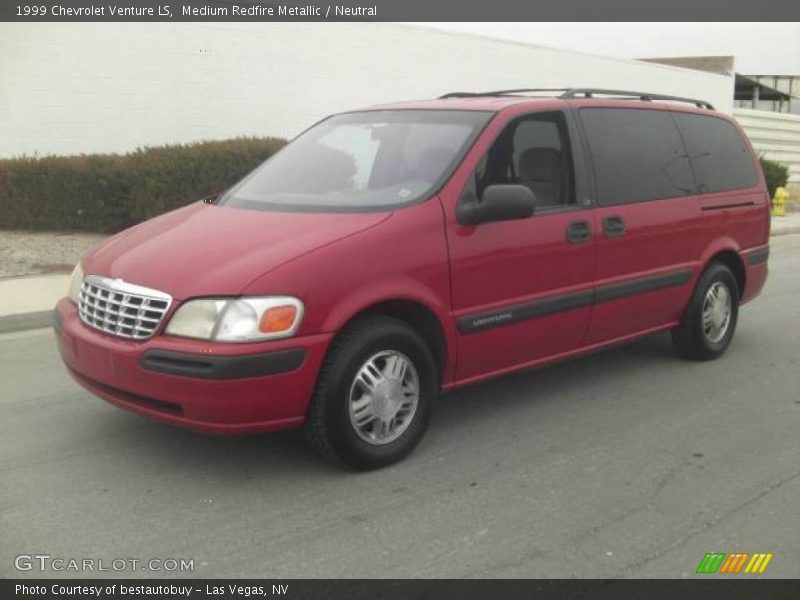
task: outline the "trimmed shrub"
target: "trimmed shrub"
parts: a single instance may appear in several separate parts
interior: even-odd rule
[[[785,187],[787,183],[789,174],[788,167],[780,163],[761,157],[760,156],[759,161],[764,173],[769,193],[770,200],[774,198],[775,192],[778,187]]]
[[[284,145],[286,141],[276,138],[238,138],[229,140],[143,148],[127,154],[29,157],[0,160],[0,229],[18,229],[52,231],[116,232],[150,218],[227,189]]]

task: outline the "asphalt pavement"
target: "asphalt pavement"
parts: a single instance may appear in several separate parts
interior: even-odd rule
[[[244,437],[213,437],[171,428],[112,407],[73,384],[59,361],[51,331],[41,330],[0,334],[0,577],[88,576],[92,573],[14,569],[15,556],[41,554],[66,560],[163,559],[194,560],[194,570],[182,573],[129,570],[93,573],[98,576],[282,577],[692,577],[705,552],[762,552],[775,554],[764,574],[731,577],[800,577],[800,235],[772,238],[771,275],[763,295],[742,309],[735,341],[723,359],[698,365],[675,357],[667,335],[656,335],[633,344],[537,371],[517,374],[442,396],[426,438],[408,460],[381,471],[353,475],[319,461],[296,432]]]

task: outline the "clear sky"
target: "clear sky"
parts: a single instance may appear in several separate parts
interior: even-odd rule
[[[717,55],[734,55],[737,72],[744,74],[783,74],[800,75],[800,23],[435,23],[417,24],[454,31],[459,31],[534,44],[569,49],[596,54],[626,58],[644,58],[674,56]]]

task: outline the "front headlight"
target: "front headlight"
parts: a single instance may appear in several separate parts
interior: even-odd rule
[[[68,296],[73,303],[78,304],[80,292],[84,278],[84,275],[81,262],[78,262],[73,271],[70,278],[68,290]]]
[[[171,319],[166,329],[166,334],[218,341],[249,341],[278,339],[292,336],[298,329],[302,320],[304,308],[302,301],[293,297],[244,297],[242,298],[215,298],[191,300],[181,305]]]

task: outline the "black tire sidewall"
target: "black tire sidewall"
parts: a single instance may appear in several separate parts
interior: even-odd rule
[[[691,331],[693,341],[701,347],[705,356],[714,357],[721,355],[729,346],[734,335],[738,319],[739,287],[735,277],[728,267],[720,263],[713,263],[703,274],[697,286],[691,313]],[[719,281],[725,284],[731,296],[731,315],[727,330],[723,338],[716,342],[709,340],[703,331],[702,316],[703,305],[707,293],[711,286]]]
[[[399,460],[415,447],[426,430],[430,419],[432,402],[438,391],[438,378],[436,366],[429,349],[422,340],[413,330],[401,323],[394,323],[388,319],[366,331],[352,342],[339,349],[335,357],[336,365],[323,391],[325,404],[325,425],[328,430],[332,446],[343,461],[353,467],[361,469],[376,468]],[[410,426],[396,440],[384,445],[372,445],[361,439],[354,430],[349,417],[349,395],[351,386],[358,371],[369,358],[380,352],[391,350],[401,352],[409,358],[417,372],[420,384],[418,405]]]

